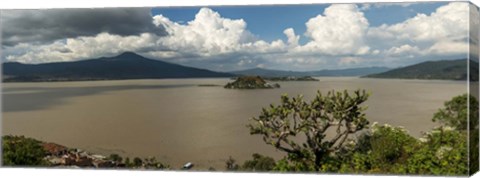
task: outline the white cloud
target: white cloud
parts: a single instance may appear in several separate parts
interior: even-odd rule
[[[7,54],[5,58],[9,61],[14,61],[26,63],[41,63],[48,62],[69,61],[81,59],[94,58],[105,56],[110,56],[118,54],[125,51],[141,51],[147,48],[156,48],[155,42],[159,37],[153,34],[145,33],[139,35],[127,36],[114,35],[106,33],[101,33],[95,36],[87,37],[69,38],[65,40],[58,40],[53,43],[45,45],[35,45],[22,43],[12,47],[7,47],[5,50]],[[12,50],[21,53],[16,55],[12,54],[8,55]]]
[[[463,43],[467,43],[469,28],[468,24],[469,18],[469,5],[465,2],[453,2],[441,7],[429,15],[425,14],[418,14],[414,17],[403,22],[391,25],[382,25],[378,27],[371,27],[368,33],[369,37],[378,41],[383,41],[389,45],[395,45],[395,43],[408,43],[412,45],[422,45],[422,48],[427,49],[434,46],[451,47],[456,49],[454,50],[448,50],[448,52],[455,53],[466,53],[469,48],[459,49],[458,45],[463,41]],[[439,47],[435,47],[436,50]]]
[[[316,51],[320,53],[331,55],[347,55],[351,54],[358,55],[366,54],[369,50],[369,48],[365,43],[364,38],[369,24],[363,13],[359,11],[356,5],[352,4],[335,4],[325,9],[323,16],[319,15],[309,20],[306,24],[307,29],[305,35],[312,40],[302,47],[302,51]]]
[[[287,28],[289,29],[286,29],[282,32],[287,36],[288,42],[288,44],[293,47],[299,46],[298,45],[298,43],[300,36],[296,35],[295,34],[294,30],[291,28]]]
[[[170,35],[163,37],[161,41],[161,44],[168,47],[172,50],[187,50],[191,52],[196,52],[202,55],[208,56],[216,54],[237,51],[239,50],[240,44],[252,42],[256,41],[253,36],[246,28],[247,25],[245,21],[241,19],[235,20],[223,18],[218,13],[206,8],[202,8],[196,15],[194,20],[189,22],[185,25],[179,24],[171,21],[167,18],[161,15],[153,16],[154,22],[157,26],[163,26]]]
[[[411,46],[407,44],[397,47],[393,47],[387,50],[386,54],[390,56],[408,56],[416,54],[420,54],[420,49],[416,46]]]
[[[468,53],[469,45],[467,42],[463,41],[456,41],[458,42],[452,41],[441,41],[437,42],[425,51],[429,54],[443,55],[456,54],[463,54],[466,56]]]

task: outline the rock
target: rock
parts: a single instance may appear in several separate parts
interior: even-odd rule
[[[47,153],[49,155],[56,156],[60,156],[66,154],[68,149],[67,148],[67,147],[53,143],[43,143],[42,146]]]
[[[50,156],[46,156],[48,157],[45,157],[45,161],[46,160],[51,163],[51,164],[55,166],[57,165],[61,165],[63,160],[61,157]]]
[[[92,159],[85,157],[80,157],[78,158],[77,158],[73,164],[74,165],[81,167],[92,167],[94,166],[92,161],[93,161]]]

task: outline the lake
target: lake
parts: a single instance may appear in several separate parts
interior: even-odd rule
[[[260,136],[251,136],[246,126],[249,122],[249,118],[259,115],[262,108],[279,102],[282,94],[286,93],[292,97],[302,93],[307,101],[313,98],[317,91],[366,89],[371,95],[367,102],[367,117],[371,123],[376,122],[405,127],[413,135],[420,138],[422,131],[427,131],[437,125],[431,122],[433,113],[443,106],[443,103],[453,97],[467,92],[467,86],[465,81],[370,79],[350,77],[320,77],[318,82],[304,82],[300,81],[280,82],[281,88],[274,89],[241,90],[225,89],[221,86],[213,87],[199,87],[198,84],[210,84],[225,85],[231,79],[179,79],[66,82],[36,83],[3,83],[3,92],[2,134],[22,135],[102,154],[118,153],[123,156],[138,157],[156,156],[158,160],[168,163],[174,168],[180,168],[185,162],[193,162],[196,169],[207,169],[212,166],[218,170],[224,170],[226,160],[230,155],[240,163],[250,158],[254,152],[274,157],[277,160],[284,156],[283,152],[277,151],[263,142]]]

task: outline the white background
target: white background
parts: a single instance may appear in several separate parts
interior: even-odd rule
[[[195,6],[218,5],[247,5],[270,4],[292,4],[331,3],[349,3],[372,2],[417,2],[426,0],[419,0],[415,1],[409,0],[400,1],[384,0],[380,1],[370,0],[296,0],[240,0],[235,1],[231,0],[178,0],[174,1],[158,0],[115,0],[111,1],[105,0],[2,0],[0,3],[0,9],[17,9],[62,8],[83,8],[106,7],[142,7],[165,6]],[[136,177],[140,178],[147,177],[211,177],[215,178],[226,177],[243,178],[247,176],[253,178],[257,177],[266,178],[291,178],[292,176],[304,178],[317,177],[347,177],[351,178],[358,177],[366,178],[381,177],[388,177],[386,176],[375,176],[345,175],[291,174],[277,174],[255,173],[227,173],[217,172],[213,173],[203,172],[197,172],[193,173],[169,171],[134,171],[120,170],[116,171],[108,170],[80,170],[58,169],[44,169],[22,168],[0,168],[0,178],[15,177],[66,177],[70,178],[83,177],[116,177],[120,178],[127,177]],[[477,1],[471,1],[478,6],[480,3]],[[398,176],[387,176],[390,177],[400,177]],[[480,177],[477,173],[475,177]]]

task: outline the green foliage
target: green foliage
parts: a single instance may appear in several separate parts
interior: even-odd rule
[[[117,154],[109,154],[111,155],[107,158],[110,160],[117,162],[122,162],[123,158]]]
[[[418,144],[418,141],[407,133],[407,131],[400,127],[394,127],[387,125],[380,126],[376,124],[373,124],[371,130],[361,135],[352,150],[348,150],[343,154],[342,161],[339,172],[373,173],[401,173],[403,172],[396,167],[409,157],[409,146]]]
[[[293,171],[300,172],[307,172],[316,171],[316,169],[313,163],[314,162],[302,161],[296,160],[296,159],[291,157],[294,155],[290,155],[278,161],[273,169],[274,171],[287,172]]]
[[[48,164],[43,158],[45,157],[46,153],[42,146],[41,147],[41,142],[31,138],[26,138],[23,136],[13,136],[10,135],[2,137],[2,158],[4,166],[44,166]]]
[[[133,167],[133,163],[131,161],[129,157],[126,157],[124,163],[126,167]]]
[[[451,100],[444,103],[444,108],[439,109],[437,113],[434,114],[432,121],[442,123],[448,126],[454,127],[459,130],[466,130],[468,126],[468,122],[470,121],[470,126],[478,128],[478,106],[479,108],[478,100],[471,95],[463,94],[455,97]]]
[[[254,160],[249,160],[245,161],[242,167],[242,170],[251,171],[271,171],[275,166],[275,161],[273,158],[255,153],[255,154],[252,155],[253,159]]]
[[[155,157],[148,157],[150,158],[145,158],[143,162],[145,168],[150,169],[164,169],[169,168],[169,165],[167,165],[158,161],[157,161]]]
[[[371,159],[376,160],[370,164],[372,167],[377,168],[388,169],[388,166],[404,160],[407,155],[405,146],[407,146],[416,144],[417,140],[413,137],[408,134],[403,128],[399,127],[393,127],[386,125],[382,127],[373,126],[372,131],[373,129],[372,135],[369,139],[371,148],[371,153],[370,151]]]
[[[470,146],[469,144],[470,154],[469,158],[470,164],[470,172],[473,172],[478,169],[479,165],[479,140],[478,142],[479,136],[479,105],[478,101],[474,96],[466,94],[462,94],[464,95],[457,96],[450,100],[444,103],[444,108],[439,109],[439,110],[434,116],[433,121],[436,122],[438,121],[448,127],[452,127],[462,132],[469,132],[469,138]],[[463,137],[467,137],[466,133]],[[461,138],[461,140],[465,140],[465,138]],[[454,147],[460,149],[464,149],[462,148]]]
[[[133,160],[133,166],[138,167],[142,166],[143,162],[141,158],[137,157],[136,156]]]
[[[407,174],[422,174],[445,175],[466,175],[468,172],[468,163],[467,137],[466,132],[448,129],[441,127],[436,129],[435,129],[425,135],[426,138],[422,139],[422,144],[412,147],[410,151],[411,155],[406,161],[404,168]]]
[[[124,161],[125,167],[130,168],[136,168],[155,169],[166,169],[170,168],[170,166],[159,161],[157,161],[155,157],[144,158],[143,161],[141,158],[137,157],[134,158],[132,163],[129,157],[126,157]],[[111,155],[110,157],[112,157]]]
[[[265,143],[273,146],[277,149],[288,153],[288,157],[281,164],[296,169],[304,169],[308,170],[312,168],[318,171],[326,169],[323,163],[329,160],[330,155],[340,150],[349,136],[366,127],[368,123],[364,113],[366,107],[359,106],[366,101],[369,95],[364,91],[356,90],[351,94],[345,90],[342,92],[329,91],[325,96],[318,91],[316,96],[312,101],[308,102],[304,101],[302,96],[290,98],[286,95],[281,96],[281,103],[278,105],[272,105],[268,108],[263,108],[260,116],[252,118],[253,122],[248,125],[251,134],[257,134],[262,135]],[[332,138],[326,140],[326,133],[328,130],[335,131],[336,135]],[[303,142],[298,142],[300,136],[307,139]],[[278,168],[283,170],[283,167]]]
[[[233,159],[230,155],[228,159],[227,159],[225,163],[226,165],[226,170],[229,171],[235,171],[239,169],[239,165],[235,163],[237,162],[235,161],[237,160]]]
[[[227,83],[224,87],[224,88],[229,89],[263,89],[278,88],[281,86],[278,84],[273,84],[273,85],[268,83],[262,78],[259,76],[240,76],[242,77],[238,77],[234,82]]]
[[[470,68],[471,72],[470,79],[472,81],[478,81],[478,63],[474,61],[465,59],[460,59],[456,60],[448,60],[432,61],[428,61],[408,66],[387,71],[387,72],[372,74],[365,77],[380,78],[392,78],[415,79],[430,79],[453,80],[467,80],[468,73],[466,69],[468,68],[467,61],[470,62]]]

